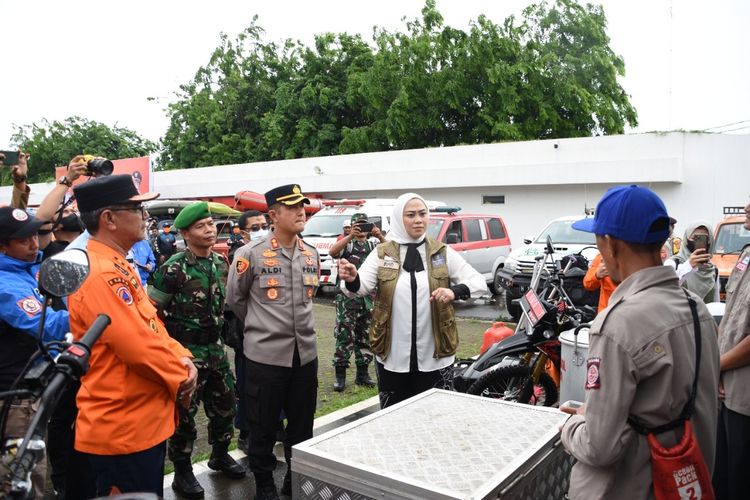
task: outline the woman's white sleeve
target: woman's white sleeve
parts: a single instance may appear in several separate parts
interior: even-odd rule
[[[447,245],[446,257],[450,280],[451,285],[455,285],[462,284],[468,287],[472,298],[478,298],[488,293],[486,282],[483,276],[464,260],[458,252]]]

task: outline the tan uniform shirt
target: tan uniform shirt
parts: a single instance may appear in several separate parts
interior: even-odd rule
[[[695,370],[695,351],[693,321],[689,304],[672,269],[660,266],[639,270],[620,284],[611,297],[608,308],[601,312],[592,325],[589,336],[590,347],[586,385],[586,416],[572,416],[563,426],[562,439],[565,448],[578,460],[571,473],[569,495],[571,499],[621,499],[632,500],[653,498],[649,449],[646,437],[636,433],[627,422],[628,415],[635,415],[650,428],[677,419],[689,397]],[[697,304],[702,336],[701,366],[694,413],[692,420],[695,434],[709,470],[713,469],[717,418],[718,378],[718,351],[715,322],[703,303],[693,294]],[[673,446],[677,441],[677,432],[669,431],[658,436],[663,446]]]
[[[726,287],[726,310],[719,329],[719,348],[722,355],[734,347],[750,333],[750,272],[745,271],[750,265],[750,246],[740,256],[728,280]],[[726,395],[724,403],[728,409],[750,417],[750,390],[746,387],[750,380],[750,364],[740,368],[723,372],[722,379]]]
[[[227,280],[227,306],[244,324],[244,337],[243,350],[246,357],[262,364],[292,367],[295,341],[298,347],[301,365],[305,365],[317,358],[317,350],[313,319],[312,300],[319,283],[319,258],[315,248],[299,239],[291,250],[281,248],[276,238],[271,235],[267,238],[252,242],[237,250]]]

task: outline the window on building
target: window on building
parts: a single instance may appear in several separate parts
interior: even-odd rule
[[[485,204],[504,204],[505,202],[505,196],[503,195],[483,195],[482,198],[482,203]]]

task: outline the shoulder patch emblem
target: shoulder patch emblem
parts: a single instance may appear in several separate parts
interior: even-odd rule
[[[247,271],[250,265],[249,261],[247,259],[240,257],[239,256],[236,260],[235,264],[236,270],[238,275],[241,275]]]
[[[118,297],[127,305],[131,305],[133,302],[133,298],[127,286],[121,286],[115,292]]]
[[[599,357],[595,357],[587,359],[587,371],[585,388],[586,390],[597,389],[601,388],[600,373],[600,365],[601,361]]]
[[[118,284],[127,285],[128,282],[124,279],[120,277],[116,277],[107,281],[107,285],[114,286]]]
[[[737,262],[736,267],[736,269],[740,272],[744,272],[748,266],[750,262],[750,255],[748,255],[742,260]]]
[[[41,311],[42,307],[41,303],[35,298],[30,296],[22,299],[17,302],[17,304],[22,311],[29,317],[33,317]]]

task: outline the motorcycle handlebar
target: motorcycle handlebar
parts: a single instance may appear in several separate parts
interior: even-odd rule
[[[97,341],[111,321],[110,317],[105,314],[99,314],[80,341],[76,342],[60,356],[56,372],[42,394],[39,407],[31,422],[17,453],[18,458],[11,463],[10,468],[12,476],[12,492],[18,493],[29,487],[26,480],[27,475],[35,466],[37,459],[29,449],[29,444],[35,439],[44,439],[44,429],[50,413],[55,406],[61,395],[63,389],[71,378],[83,375],[87,371],[91,347]]]
[[[85,345],[90,350],[93,345],[99,338],[102,334],[104,330],[111,322],[111,320],[109,316],[105,314],[99,314],[92,325],[89,328],[79,342]]]

